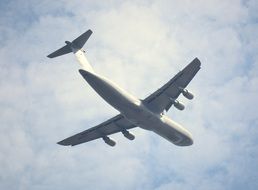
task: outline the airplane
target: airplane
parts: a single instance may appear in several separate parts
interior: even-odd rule
[[[116,142],[108,136],[112,134],[121,132],[128,140],[134,140],[135,136],[128,130],[137,127],[153,132],[159,135],[175,145],[180,146],[189,146],[193,144],[193,139],[191,133],[180,125],[165,115],[172,105],[179,110],[184,110],[184,105],[176,99],[181,95],[190,100],[194,98],[194,94],[187,90],[186,87],[200,69],[201,63],[198,58],[196,58],[164,85],[144,99],[139,99],[128,93],[113,82],[101,75],[96,73],[85,57],[85,52],[82,48],[93,32],[90,29],[71,42],[65,41],[66,45],[47,56],[49,58],[53,58],[72,52],[73,52],[82,68],[78,70],[81,75],[96,92],[108,103],[121,113],[94,127],[88,129],[58,142],[58,144],[66,146],[73,146],[101,138],[103,139],[105,143],[111,146],[115,146]]]

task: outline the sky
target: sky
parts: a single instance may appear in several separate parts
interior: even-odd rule
[[[34,1],[30,0],[1,0],[0,5],[0,152],[0,189],[20,190],[81,189],[118,190],[122,189],[187,190],[195,189],[204,190],[256,190],[258,186],[258,53],[258,2],[254,0],[211,0],[207,1],[201,0],[192,1],[186,0],[122,0],[93,1],[87,0]],[[79,65],[71,54],[54,59],[47,59],[47,55],[63,45],[65,40],[72,40],[90,28],[94,32],[84,47],[87,58],[97,72],[107,77],[135,96],[144,98],[169,80],[196,57],[200,59],[202,68],[187,88],[196,95],[191,102],[180,95],[179,100],[186,105],[184,112],[171,108],[167,115],[190,131],[195,139],[192,147],[178,147],[151,132],[138,128],[130,130],[137,138],[133,141],[129,141],[120,134],[111,135],[118,144],[114,147],[107,146],[101,139],[73,147],[60,146],[55,142],[94,126],[119,113],[97,95],[78,73]]]

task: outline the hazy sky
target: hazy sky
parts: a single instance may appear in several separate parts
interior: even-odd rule
[[[15,0],[11,1],[1,0],[0,5],[0,138],[0,189],[19,190],[82,189],[119,190],[124,189],[189,190],[256,190],[258,186],[258,55],[258,1],[252,0],[245,1],[235,0],[198,0],[194,1],[184,0],[146,0],[140,1],[62,0],[58,1],[44,0]],[[56,142],[95,125],[118,113],[96,94],[78,73],[79,66],[71,54],[54,59],[47,59],[47,55],[63,45],[65,40],[71,40],[90,28],[94,33],[85,46],[87,58],[96,71],[111,79],[137,97],[143,98],[172,78],[176,73],[196,57],[202,61],[202,68],[187,88],[196,94],[193,102],[182,97],[178,98],[187,106],[183,112],[172,108],[167,115],[188,129],[194,135],[194,145],[189,147],[178,147],[150,132],[139,129],[131,130],[136,136],[135,141],[128,141],[121,133],[112,136],[118,144],[113,148],[98,140],[73,147],[58,146]]]

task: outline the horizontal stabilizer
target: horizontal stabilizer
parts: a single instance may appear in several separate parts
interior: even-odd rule
[[[66,45],[52,53],[47,56],[47,57],[52,58],[56,57],[69,53],[73,51],[73,49],[81,49],[89,38],[91,36],[92,32],[93,31],[89,30],[87,31],[81,35],[71,42],[66,41],[67,45]]]
[[[72,52],[71,46],[70,48],[68,45],[66,45],[64,46],[63,47],[48,55],[47,57],[52,58],[60,56],[68,53]]]
[[[89,38],[91,36],[92,32],[93,31],[89,30],[87,31],[78,37],[74,40],[72,42],[73,45],[79,49],[81,49]]]

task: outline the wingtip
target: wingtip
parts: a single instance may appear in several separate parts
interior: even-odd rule
[[[195,59],[195,61],[199,61],[198,57],[195,57],[194,61]]]
[[[71,144],[68,144],[63,141],[60,141],[56,143],[63,146],[69,146]]]
[[[194,62],[200,66],[201,66],[201,64],[200,60],[196,57],[192,62]]]

